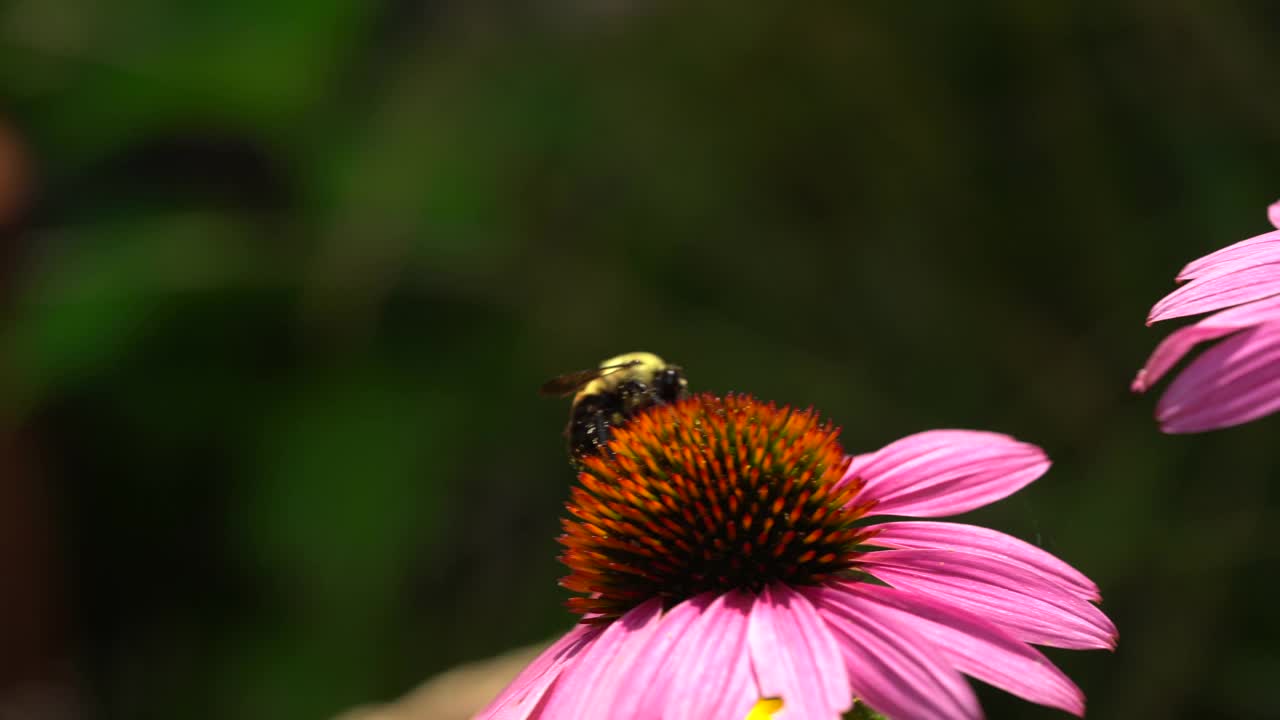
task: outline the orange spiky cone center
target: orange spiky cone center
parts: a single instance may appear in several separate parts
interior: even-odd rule
[[[572,570],[560,583],[578,595],[567,602],[573,611],[604,619],[616,617],[649,598],[663,597],[669,605],[706,591],[758,590],[770,582],[809,585],[850,569],[866,536],[855,524],[870,506],[853,504],[862,483],[843,479],[849,463],[838,440],[838,429],[820,420],[812,410],[795,410],[743,396],[700,395],[649,409],[614,429],[608,452],[585,458],[578,485],[572,488],[563,527],[561,560]]]

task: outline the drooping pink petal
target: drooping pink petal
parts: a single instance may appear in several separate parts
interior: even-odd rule
[[[1048,469],[1051,463],[1040,448],[997,433],[962,430],[935,430],[908,436],[870,454],[853,458],[845,478],[860,477],[866,484],[854,503],[874,499],[878,502],[868,515],[896,515],[936,517],[962,513],[1004,498],[1036,479]]]
[[[934,643],[881,605],[831,586],[824,586],[805,591],[813,600],[840,647],[853,693],[874,710],[896,720],[926,720],[973,719],[983,717],[974,691]]]
[[[1270,231],[1261,235],[1227,246],[1188,263],[1179,273],[1176,278],[1178,282],[1224,274],[1244,267],[1280,261],[1280,232]]]
[[[763,697],[782,697],[786,718],[837,719],[852,706],[852,693],[846,674],[830,671],[842,664],[839,646],[809,600],[783,585],[770,585],[757,597],[751,611],[748,640],[752,664]]]
[[[540,718],[580,718],[598,714],[599,708],[612,708],[616,698],[626,690],[633,665],[641,655],[651,651],[651,643],[662,622],[662,601],[656,598],[634,608],[607,626],[597,640],[579,654],[571,666],[562,673],[548,697]]]
[[[1268,211],[1268,216],[1271,223],[1278,229],[1280,229],[1280,201],[1278,201],[1269,206]]]
[[[716,598],[695,622],[686,629],[678,647],[673,649],[666,673],[670,675],[670,686],[665,698],[659,705],[648,705],[648,713],[637,718],[660,718],[668,720],[741,720],[760,695],[741,680],[743,676],[750,677],[749,664],[741,662],[748,653],[748,628],[752,602],[750,595],[740,591],[734,591]],[[726,697],[726,691],[730,687],[741,694],[736,697]]]
[[[1159,344],[1133,382],[1130,389],[1136,392],[1144,392],[1155,384],[1197,344],[1218,338],[1268,321],[1280,321],[1280,296],[1275,296],[1222,311],[1172,333]]]
[[[1072,566],[1043,550],[1021,540],[992,529],[960,523],[920,521],[886,523],[867,527],[867,531],[876,533],[870,544],[889,548],[957,550],[978,554],[1016,564],[1052,579],[1085,600],[1096,601],[1101,598],[1096,584]]]
[[[713,596],[708,592],[679,603],[663,615],[657,628],[646,647],[636,654],[629,667],[618,679],[612,705],[608,709],[609,716],[629,720],[660,718],[662,708],[668,696],[672,677],[668,667],[676,656],[686,650],[686,633],[701,617],[712,602]]]
[[[758,684],[752,672],[749,653],[743,652],[733,661],[734,666],[729,670],[727,682],[720,694],[722,700],[704,717],[709,718],[725,718],[725,720],[744,720],[759,698]]]
[[[1280,409],[1280,321],[1273,321],[1241,332],[1208,349],[1193,361],[1170,385],[1157,405],[1156,416],[1163,431],[1170,433],[1189,433],[1232,426],[1267,415]]]
[[[969,552],[933,550],[890,550],[867,554],[858,560],[862,568],[893,587],[936,598],[985,618],[1024,642],[1074,649],[1114,649],[1117,634],[1114,625],[1097,607],[1052,579],[1008,562]]]
[[[1200,276],[1169,294],[1154,306],[1148,318],[1148,324],[1163,320],[1217,310],[1272,296],[1280,293],[1280,261],[1273,261],[1267,264],[1232,267],[1228,272],[1220,268],[1212,274]]]
[[[568,665],[601,635],[602,628],[580,623],[541,654],[529,665],[484,709],[476,715],[476,720],[522,720],[532,717],[547,691]]]
[[[884,608],[886,613],[932,643],[957,670],[1032,702],[1061,709],[1081,717],[1084,711],[1084,696],[1080,689],[1041,653],[981,617],[929,597],[871,584],[854,582],[834,584],[825,596],[828,602],[849,604],[849,598],[857,598]],[[855,603],[851,611],[861,607]]]

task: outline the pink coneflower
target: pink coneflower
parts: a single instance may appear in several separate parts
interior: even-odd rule
[[[980,718],[981,710],[964,673],[1039,704],[1083,714],[1082,691],[1028,643],[1069,648],[1114,648],[1116,628],[1096,606],[1098,589],[1087,577],[1037,547],[992,530],[958,523],[918,522],[862,523],[877,515],[936,517],[965,512],[1003,498],[1039,477],[1051,464],[1040,449],[1000,434],[955,430],[930,431],[907,437],[866,456],[846,457],[835,429],[813,414],[737,396],[701,395],[646,411],[615,431],[609,454],[588,458],[568,506],[562,559],[572,570],[561,584],[582,595],[569,601],[583,620],[522,672],[478,717],[489,719],[743,720],[767,717],[836,720],[857,701],[893,719]]]
[[[1219,250],[1189,264],[1178,274],[1177,281],[1189,281],[1154,305],[1146,323],[1214,311],[1221,311],[1172,333],[1156,348],[1131,385],[1133,392],[1146,392],[1199,343],[1230,336],[1198,356],[1175,378],[1157,404],[1156,418],[1166,433],[1191,433],[1227,427],[1253,420],[1280,409],[1280,201],[1270,206],[1268,216],[1277,229]]]

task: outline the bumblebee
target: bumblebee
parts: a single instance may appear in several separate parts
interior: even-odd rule
[[[637,413],[652,406],[674,402],[687,394],[687,380],[679,366],[669,364],[656,355],[646,352],[632,352],[605,360],[596,368],[562,375],[547,382],[540,389],[541,394],[564,397],[573,395],[569,420],[565,429],[571,465],[580,469],[582,458],[606,449],[610,436],[610,428],[620,426]]]

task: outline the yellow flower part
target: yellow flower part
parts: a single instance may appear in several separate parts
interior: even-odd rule
[[[783,700],[780,698],[763,698],[757,701],[744,720],[769,720],[772,716],[783,708]]]

